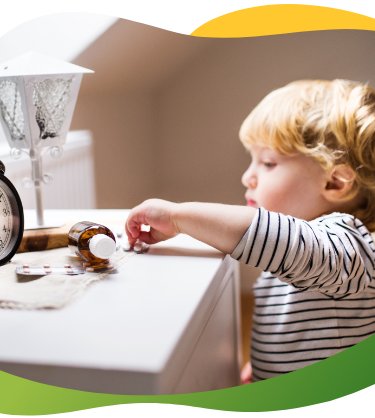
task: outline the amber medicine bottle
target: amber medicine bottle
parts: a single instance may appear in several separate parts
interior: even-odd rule
[[[104,226],[96,223],[86,221],[82,221],[74,225],[70,230],[68,234],[68,246],[71,251],[87,262],[89,262],[94,265],[99,265],[104,263],[116,252],[116,240],[114,235],[111,230]]]

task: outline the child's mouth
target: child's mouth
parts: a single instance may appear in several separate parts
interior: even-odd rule
[[[248,199],[247,202],[247,206],[256,207],[257,205],[255,201],[251,199]]]

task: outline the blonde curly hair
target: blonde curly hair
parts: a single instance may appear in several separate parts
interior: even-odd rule
[[[366,84],[345,80],[337,79],[332,81],[320,80],[304,80],[291,83],[268,94],[257,106],[244,121],[240,130],[240,138],[245,147],[261,143],[287,155],[302,153],[316,159],[324,169],[329,170],[339,164],[345,164],[353,171],[354,179],[350,192],[344,197],[346,201],[361,194],[361,205],[353,214],[361,220],[370,231],[375,231],[375,91]]]

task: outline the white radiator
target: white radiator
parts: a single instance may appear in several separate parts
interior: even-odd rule
[[[96,209],[94,170],[92,143],[92,136],[90,131],[83,130],[81,131],[72,131],[68,133],[66,144],[63,147],[63,154],[60,158],[56,159],[50,156],[49,152],[43,156],[43,173],[49,173],[53,175],[53,182],[49,185],[43,184],[43,207],[46,209]],[[10,148],[7,143],[2,142],[0,145],[0,158],[6,166],[6,175],[15,186],[18,191],[22,201],[24,209],[36,209],[34,186],[26,190],[22,185],[22,179],[26,177],[31,178],[31,164],[29,156],[24,154],[17,160],[13,159],[9,154]]]

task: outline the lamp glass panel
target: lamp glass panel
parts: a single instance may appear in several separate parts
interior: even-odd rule
[[[0,81],[0,107],[3,119],[8,127],[12,140],[21,140],[25,139],[24,124],[24,117],[22,112],[21,103],[21,97],[17,83],[13,81],[6,80],[4,81]]]
[[[70,97],[70,86],[73,79],[65,79],[59,78],[54,80],[50,79],[46,79],[42,81],[34,83],[33,103],[37,108],[35,117],[40,131],[40,138],[42,139],[53,138],[59,135],[60,129],[67,115],[67,107]]]

